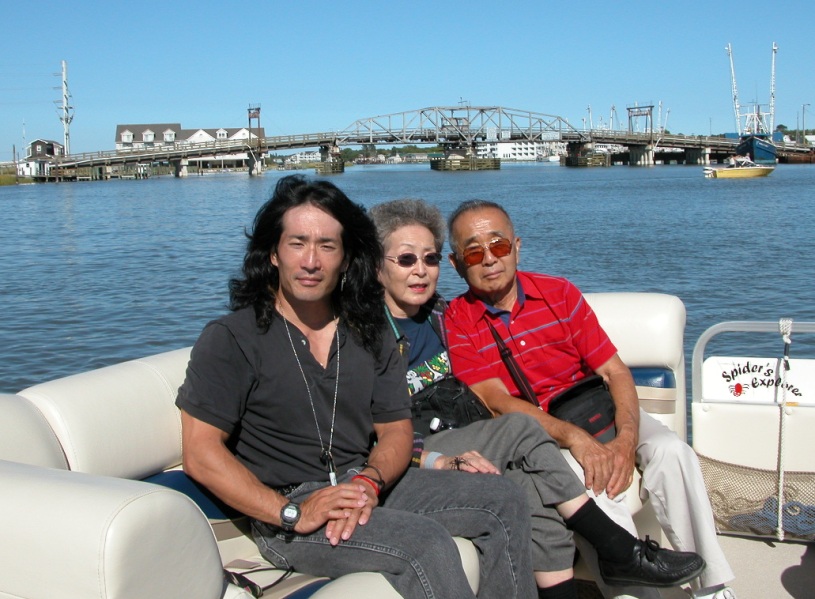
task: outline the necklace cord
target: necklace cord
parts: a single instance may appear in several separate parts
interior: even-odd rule
[[[314,419],[321,451],[321,461],[325,460],[326,465],[328,469],[330,482],[334,487],[337,483],[336,472],[332,454],[333,438],[335,428],[336,412],[338,396],[338,390],[340,370],[340,359],[339,324],[337,321],[335,334],[336,340],[336,374],[331,423],[328,445],[327,449],[324,444],[314,403],[309,384],[303,368],[291,334],[290,327],[288,321],[282,313],[281,314],[290,344],[304,383],[306,387],[307,394]]]

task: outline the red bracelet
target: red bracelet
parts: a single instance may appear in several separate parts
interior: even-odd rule
[[[374,489],[376,496],[379,496],[380,490],[381,490],[378,484],[370,478],[364,475],[359,474],[352,477],[351,481],[358,479],[362,480],[366,482]]]

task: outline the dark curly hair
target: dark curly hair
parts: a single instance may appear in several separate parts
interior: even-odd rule
[[[267,331],[273,316],[277,289],[280,283],[278,269],[271,262],[271,255],[275,253],[283,232],[283,216],[291,209],[309,203],[327,213],[341,223],[343,248],[348,266],[342,291],[339,285],[332,291],[332,300],[337,314],[343,319],[358,342],[370,352],[376,353],[380,350],[385,319],[383,290],[377,275],[382,259],[382,249],[377,237],[376,228],[363,207],[353,202],[331,182],[318,180],[308,181],[303,175],[290,175],[279,180],[271,197],[260,209],[255,217],[252,231],[246,233],[248,240],[241,276],[230,279],[230,309],[234,311],[249,306],[254,307],[258,327]]]

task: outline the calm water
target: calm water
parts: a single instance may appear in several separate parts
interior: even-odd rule
[[[514,218],[523,241],[522,268],[567,276],[585,291],[649,291],[675,294],[684,300],[688,311],[686,354],[688,361],[696,338],[707,327],[722,320],[776,320],[781,317],[815,321],[815,198],[815,167],[782,165],[766,180],[706,180],[698,167],[568,169],[548,164],[504,165],[501,171],[473,173],[432,173],[427,166],[355,167],[331,179],[353,199],[365,205],[406,196],[425,198],[449,213],[459,201],[476,197],[502,202]],[[0,262],[0,392],[15,392],[37,382],[192,344],[205,323],[225,311],[228,278],[240,267],[244,246],[243,231],[282,173],[271,172],[254,179],[243,173],[200,177],[0,187],[0,209],[5,224]],[[450,298],[464,289],[453,270],[444,266],[440,290]],[[771,342],[771,356],[780,352],[780,342]],[[804,348],[795,339],[792,354]]]

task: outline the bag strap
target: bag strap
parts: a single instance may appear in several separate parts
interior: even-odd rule
[[[539,407],[536,394],[530,382],[517,363],[511,351],[507,346],[490,321],[486,321],[496,342],[500,355],[523,399],[528,401],[537,407]]]

